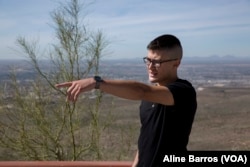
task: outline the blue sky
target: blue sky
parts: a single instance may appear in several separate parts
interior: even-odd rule
[[[95,0],[94,3],[87,8],[88,13],[85,19],[89,27],[94,30],[101,29],[111,42],[107,53],[111,53],[106,57],[113,58],[140,58],[146,56],[146,46],[151,40],[160,35],[165,34],[174,34],[181,40],[184,50],[184,56],[189,57],[197,56],[201,57],[217,55],[222,56],[230,55],[240,57],[245,56],[250,57],[250,0],[211,0],[207,1],[195,0]],[[0,59],[10,58],[11,59],[22,58],[19,53],[14,50],[17,49],[15,41],[18,36],[24,36],[28,39],[39,39],[41,47],[45,47],[54,42],[54,30],[50,25],[52,21],[49,13],[58,6],[57,0],[0,0]]]

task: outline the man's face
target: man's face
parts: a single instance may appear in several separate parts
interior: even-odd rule
[[[149,77],[149,81],[152,83],[155,83],[161,85],[165,85],[170,82],[171,82],[176,79],[177,74],[177,70],[176,65],[178,66],[176,63],[177,59],[171,59],[169,55],[171,53],[170,51],[162,50],[148,50],[147,61],[148,61],[147,68]],[[169,60],[171,61],[166,61]],[[162,62],[165,61],[167,62]]]

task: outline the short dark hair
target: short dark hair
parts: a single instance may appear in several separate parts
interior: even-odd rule
[[[147,45],[147,49],[150,50],[155,50],[168,49],[172,49],[176,47],[178,47],[182,48],[181,43],[179,39],[173,35],[169,34],[164,34],[166,35],[162,35],[158,37],[153,40]]]

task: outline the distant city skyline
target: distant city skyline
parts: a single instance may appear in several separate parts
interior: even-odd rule
[[[79,0],[86,3],[93,2],[91,5],[87,6],[87,14],[85,18],[86,23],[91,29],[96,30],[100,29],[111,42],[106,53],[112,53],[105,58],[137,58],[144,57],[146,53],[146,45],[154,38],[163,34],[174,34],[181,40],[184,50],[184,56],[189,57],[204,57],[216,55],[221,56],[250,57],[250,0],[219,0],[203,1],[191,0],[187,1],[181,0],[176,1],[164,0],[99,0],[87,1]],[[15,41],[18,36],[23,36],[29,39],[39,39],[40,46],[45,47],[54,42],[55,35],[54,30],[51,26],[52,22],[50,15],[51,12],[58,7],[58,2],[62,3],[67,2],[64,0],[0,0],[0,59],[20,59],[24,58],[15,51],[17,48]]]

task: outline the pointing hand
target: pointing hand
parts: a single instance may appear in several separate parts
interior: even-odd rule
[[[83,92],[89,91],[93,89],[95,84],[95,80],[92,78],[86,78],[88,79],[76,80],[78,81],[67,82],[54,85],[58,88],[68,88],[67,93],[67,100],[70,101],[75,102],[77,99],[80,93]]]

